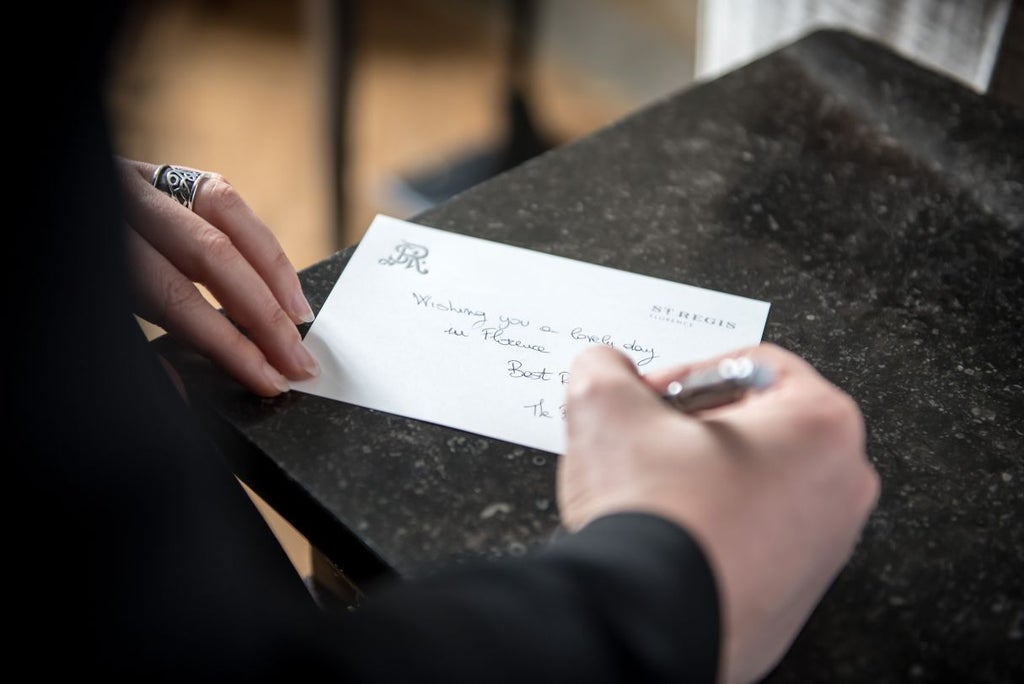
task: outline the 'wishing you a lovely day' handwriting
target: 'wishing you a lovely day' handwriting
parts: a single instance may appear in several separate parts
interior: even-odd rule
[[[541,324],[528,318],[501,313],[492,318],[485,310],[444,298],[439,299],[430,294],[412,292],[414,306],[454,316],[446,316],[447,327],[440,328],[443,334],[453,337],[506,347],[511,352],[522,352],[522,358],[508,358],[504,371],[512,380],[557,386],[568,384],[569,370],[548,368],[544,363],[544,355],[550,354],[553,344],[560,339],[567,339],[584,345],[601,344],[622,350],[632,358],[638,367],[643,367],[658,357],[654,347],[645,345],[635,338],[621,341],[606,333],[586,329],[579,325],[552,326],[550,321]],[[565,417],[564,404],[539,398],[536,403],[523,406],[528,415],[537,418]]]

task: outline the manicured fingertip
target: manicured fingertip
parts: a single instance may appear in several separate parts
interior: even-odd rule
[[[321,372],[320,366],[301,340],[296,343],[294,350],[294,358],[298,364],[310,377],[317,377]]]
[[[292,300],[292,305],[291,309],[293,316],[303,323],[311,323],[315,317],[313,312],[307,300],[303,294],[299,291]]]
[[[264,375],[279,392],[280,393],[284,393],[290,391],[291,387],[289,381],[278,371],[268,363],[264,361],[263,369]]]

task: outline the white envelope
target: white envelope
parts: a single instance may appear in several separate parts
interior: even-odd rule
[[[291,383],[294,390],[467,431],[559,454],[565,445],[563,405],[572,360],[588,345],[608,344],[630,357],[642,372],[694,361],[760,343],[767,318],[769,303],[447,232],[384,216],[375,217],[304,339],[323,371],[317,378]]]

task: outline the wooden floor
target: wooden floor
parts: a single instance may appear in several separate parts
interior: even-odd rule
[[[175,163],[219,172],[229,179],[273,230],[297,268],[302,269],[355,242],[378,211],[405,218],[408,211],[387,189],[401,174],[447,163],[469,150],[486,147],[501,137],[504,122],[501,106],[505,29],[504,16],[485,9],[496,3],[477,3],[475,12],[425,0],[378,0],[361,4],[348,135],[351,147],[344,236],[338,241],[332,220],[333,189],[327,181],[330,152],[326,141],[324,46],[320,0],[305,2],[177,0],[154,4],[120,49],[110,93],[118,154],[158,163]],[[616,118],[629,105],[609,94],[601,99],[580,91],[572,72],[547,63],[536,68],[533,89],[540,123],[553,137],[566,142]],[[310,549],[304,539],[254,495],[301,574],[310,574]]]

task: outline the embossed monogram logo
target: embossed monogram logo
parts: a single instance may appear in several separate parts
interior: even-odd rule
[[[395,247],[395,253],[386,257],[379,259],[379,263],[383,265],[403,265],[407,268],[415,268],[419,274],[428,274],[425,264],[425,260],[429,253],[428,247],[411,243],[404,240]]]

